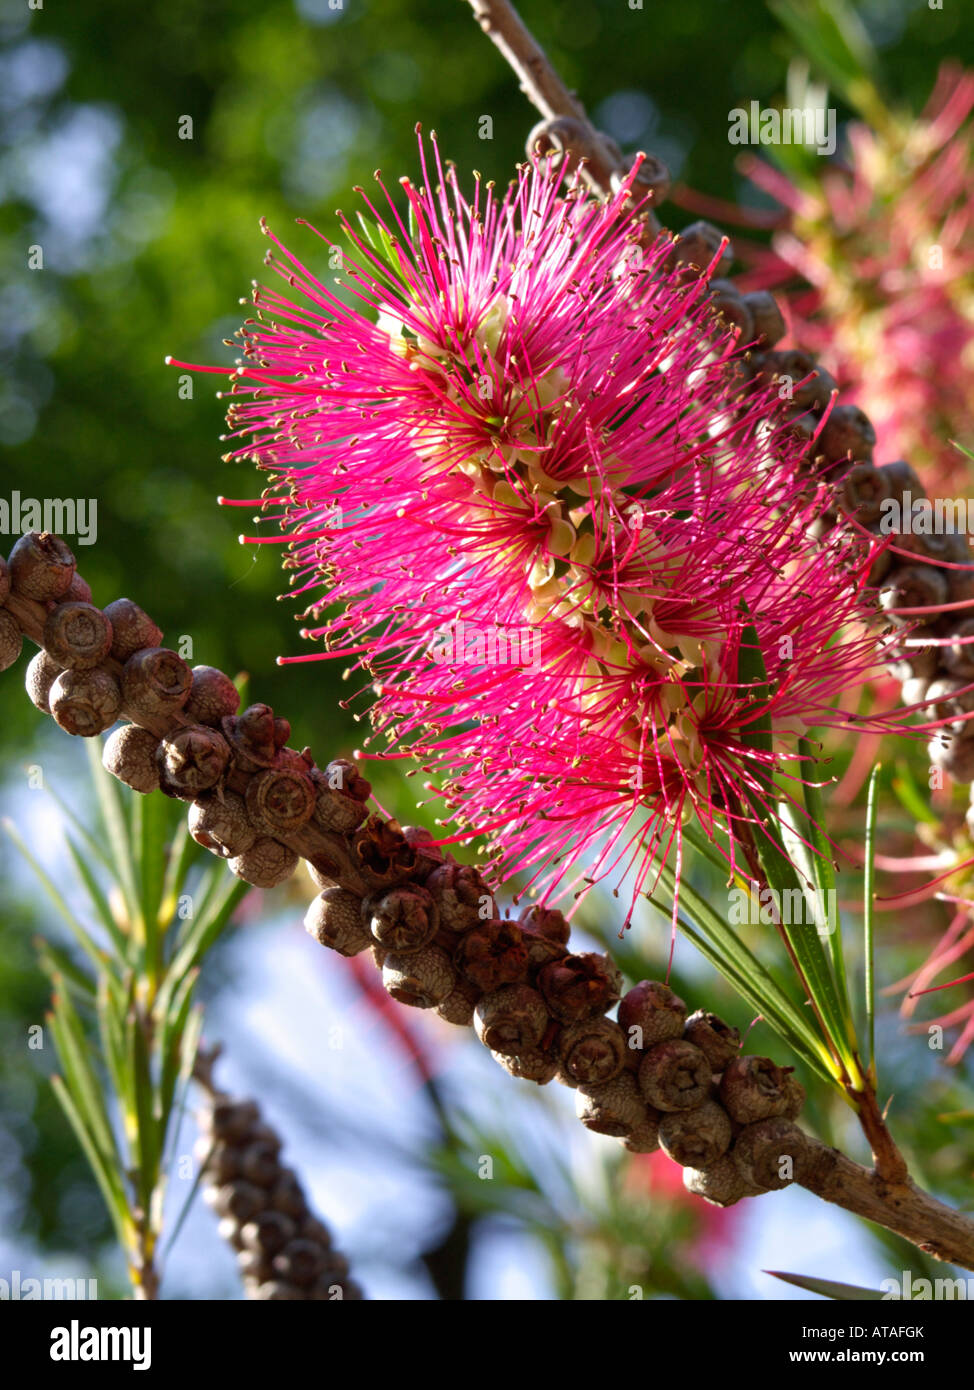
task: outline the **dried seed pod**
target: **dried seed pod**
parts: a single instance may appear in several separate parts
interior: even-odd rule
[[[723,1107],[712,1100],[705,1100],[702,1104],[692,1109],[663,1114],[659,1124],[659,1144],[669,1157],[682,1166],[698,1169],[706,1168],[730,1149],[732,1134],[731,1121]]]
[[[70,549],[60,537],[48,532],[31,532],[21,536],[12,549],[7,563],[10,587],[19,596],[40,602],[62,599],[71,584],[76,568],[75,559]]]
[[[729,1062],[740,1053],[741,1039],[739,1030],[729,1025],[715,1014],[704,1010],[697,1010],[687,1019],[683,1035],[685,1039],[701,1049],[714,1072],[722,1071]]]
[[[890,484],[886,475],[871,462],[858,462],[843,477],[839,492],[840,501],[844,511],[863,525],[869,525],[880,520],[883,513],[883,504],[890,496]]]
[[[914,678],[918,678],[933,681],[938,672],[940,665],[939,648],[930,646],[917,649],[911,649],[899,659],[891,663],[888,668],[890,675],[901,682]]]
[[[368,949],[373,940],[362,920],[360,899],[355,895],[337,886],[328,887],[312,901],[307,910],[304,920],[305,929],[321,944],[348,958]]]
[[[8,596],[10,591],[10,577],[8,564],[4,556],[0,554],[0,604],[4,603]]]
[[[204,1200],[221,1217],[232,1218],[235,1223],[243,1224],[253,1219],[263,1210],[266,1199],[266,1193],[256,1186],[246,1181],[235,1180],[220,1187],[205,1189]]]
[[[424,827],[407,825],[403,827],[403,835],[416,857],[415,881],[424,882],[435,869],[445,864],[445,853],[441,846],[437,844],[431,832]]]
[[[756,1194],[749,1187],[736,1165],[731,1154],[725,1154],[708,1167],[703,1169],[684,1168],[683,1175],[684,1186],[690,1192],[717,1206],[728,1207],[747,1196]]]
[[[371,794],[371,785],[364,779],[356,766],[347,760],[335,759],[324,768],[311,775],[317,792],[313,818],[323,829],[346,834],[358,828],[367,817],[365,804]]]
[[[574,172],[581,160],[591,159],[593,152],[591,128],[584,122],[569,115],[540,120],[531,130],[526,142],[526,151],[529,159],[537,158],[541,159],[548,155],[562,155],[563,159],[558,160],[558,167],[566,166],[568,172]]]
[[[563,1071],[577,1084],[596,1085],[608,1082],[624,1070],[627,1057],[626,1035],[619,1024],[604,1017],[600,1017],[573,1025],[564,1031],[560,1040],[560,1051]]]
[[[422,887],[415,884],[404,884],[365,901],[362,906],[362,916],[375,941],[387,949],[401,954],[420,950],[429,943],[439,927],[439,913],[434,898]]]
[[[239,715],[225,716],[221,721],[221,730],[231,747],[236,765],[243,771],[255,772],[262,768],[270,768],[279,765],[279,744],[276,739],[277,725],[272,708],[265,704],[259,703],[250,706]]]
[[[522,910],[518,919],[519,925],[526,931],[531,931],[561,946],[567,946],[570,936],[570,926],[561,911],[541,905],[531,905]]]
[[[273,1187],[277,1182],[280,1171],[280,1166],[278,1160],[279,1144],[266,1142],[259,1139],[247,1145],[240,1155],[241,1176],[256,1187],[265,1189]]]
[[[240,1234],[244,1248],[272,1255],[278,1253],[297,1233],[295,1225],[292,1219],[279,1212],[265,1211],[258,1214],[244,1226]]]
[[[259,1109],[253,1101],[234,1101],[222,1095],[214,1098],[211,1104],[199,1117],[200,1127],[204,1132],[223,1142],[238,1144],[249,1136],[252,1127],[259,1122]]]
[[[649,1107],[645,1106],[646,1117],[627,1134],[620,1137],[620,1142],[627,1151],[638,1154],[650,1154],[659,1150],[659,1113]]]
[[[806,1097],[806,1093],[804,1088],[794,1075],[789,1075],[786,1084],[786,1103],[782,1113],[783,1117],[790,1120],[796,1120],[804,1107]]]
[[[921,480],[911,466],[906,461],[899,460],[882,465],[881,470],[889,485],[889,496],[901,505],[906,502],[906,495],[909,494],[911,507],[913,501],[925,497],[926,493]]]
[[[708,298],[716,315],[722,320],[724,325],[737,329],[742,343],[751,343],[755,336],[754,321],[749,307],[740,292],[730,279],[716,279],[710,281]]]
[[[538,986],[545,998],[552,1013],[561,1023],[572,1024],[606,1012],[618,999],[621,992],[622,975],[609,956],[590,953],[569,955],[544,967],[538,974]]]
[[[524,980],[527,972],[527,950],[520,929],[514,922],[498,920],[481,924],[466,931],[456,951],[455,960],[458,973],[471,984],[485,991]]]
[[[538,1048],[548,1027],[549,1015],[543,999],[536,991],[524,984],[511,984],[486,993],[479,1001],[475,1010],[474,1027],[480,1041],[493,1052],[515,1057]]]
[[[111,656],[123,664],[138,651],[160,647],[162,640],[162,631],[142,609],[129,599],[122,597],[107,605],[103,611],[112,625],[112,637]]]
[[[159,744],[158,738],[148,730],[132,724],[127,724],[115,730],[106,741],[102,751],[102,765],[116,778],[140,793],[147,794],[159,788],[159,772],[156,755]]]
[[[705,1054],[692,1044],[681,1039],[671,1039],[657,1044],[645,1053],[639,1068],[638,1083],[645,1100],[656,1109],[663,1112],[687,1109],[700,1105],[708,1098],[711,1081],[711,1070]]]
[[[192,673],[186,662],[174,651],[159,647],[140,649],[126,661],[122,674],[122,696],[126,710],[143,717],[151,717],[175,713],[185,705],[192,683]]]
[[[974,690],[967,689],[973,683],[969,680],[943,676],[929,683],[925,696],[928,708],[936,720],[955,719],[956,723],[948,727],[950,732],[958,733],[963,726],[962,716],[974,710]]]
[[[262,835],[246,851],[229,859],[229,866],[236,875],[253,886],[268,889],[276,886],[285,881],[294,871],[299,861],[299,855],[278,840]]]
[[[44,713],[50,713],[49,702],[50,690],[62,669],[45,650],[40,649],[31,660],[27,668],[25,679],[26,690],[33,704]]]
[[[411,877],[415,857],[396,820],[387,820],[378,814],[369,814],[359,830],[351,836],[351,852],[353,860],[371,885],[374,891]]]
[[[435,946],[428,946],[419,952],[406,955],[388,953],[382,968],[383,983],[390,995],[401,1003],[420,1008],[432,1008],[443,1002],[453,990],[457,975],[447,953]]]
[[[121,707],[121,694],[118,682],[108,671],[100,668],[84,671],[64,671],[56,679],[51,688],[49,700],[51,713],[61,728],[72,735],[90,737],[105,732],[118,718]]]
[[[931,764],[945,773],[957,782],[965,784],[974,781],[974,731],[966,724],[959,733],[950,733],[944,730],[939,731],[928,743],[928,754]]]
[[[915,528],[898,533],[895,544],[897,548],[922,557],[926,560],[948,564],[969,564],[971,557],[968,539],[964,534],[949,530],[925,532]],[[923,566],[935,570],[947,579],[950,572],[934,563]]]
[[[856,405],[837,405],[832,409],[817,440],[816,453],[822,455],[828,462],[838,462],[845,459],[871,461],[876,441],[875,429],[864,412]]]
[[[317,1243],[299,1237],[290,1241],[273,1260],[274,1271],[285,1284],[290,1285],[306,1286],[312,1284],[324,1271],[328,1264],[328,1252]]]
[[[219,1187],[240,1178],[239,1150],[233,1146],[214,1142],[206,1136],[201,1136],[194,1145],[194,1154],[208,1181]]]
[[[250,822],[243,798],[234,792],[223,791],[206,794],[194,800],[188,814],[188,827],[193,838],[207,849],[223,858],[231,858],[250,849],[258,835]]]
[[[745,1183],[761,1191],[780,1190],[788,1186],[799,1177],[807,1156],[807,1141],[804,1132],[786,1118],[775,1116],[746,1125],[735,1138],[731,1156]]]
[[[738,1056],[727,1065],[720,1082],[720,1100],[734,1121],[746,1125],[769,1117],[783,1115],[788,1107],[789,1095],[788,1083],[791,1069],[781,1068],[768,1058],[753,1056]]]
[[[433,870],[424,884],[437,903],[442,925],[452,931],[466,931],[474,927],[482,926],[493,919],[495,911],[494,900],[482,876],[475,866],[448,862]]]
[[[569,954],[567,947],[536,931],[522,927],[522,937],[527,953],[527,967],[529,980],[533,983],[542,969],[553,962],[562,960]]]
[[[482,991],[465,980],[458,978],[453,990],[436,1008],[437,1015],[444,1021],[456,1026],[469,1027],[473,1026],[475,1006],[482,996]]]
[[[961,569],[952,569],[945,571],[948,584],[950,602],[966,602],[971,603],[974,599],[974,561],[964,561]],[[963,610],[956,610],[959,614],[963,615]]]
[[[554,1079],[558,1072],[558,1061],[557,1056],[539,1049],[530,1050],[515,1056],[508,1056],[501,1053],[492,1053],[493,1059],[514,1077],[534,1082],[539,1085],[545,1085]]]
[[[756,376],[767,386],[776,386],[780,398],[789,400],[793,406],[802,411],[812,410],[821,411],[829,403],[837,385],[830,373],[817,363],[811,354],[797,349],[766,351]]]
[[[950,645],[942,649],[943,664],[951,674],[959,678],[965,678],[969,684],[974,678],[974,619],[968,618],[956,623],[949,635],[954,639]]]
[[[586,1127],[594,1132],[614,1137],[626,1136],[652,1119],[634,1078],[629,1072],[622,1072],[611,1080],[597,1085],[580,1085],[576,1091],[576,1114]]]
[[[192,668],[192,681],[188,698],[184,708],[185,715],[195,723],[220,728],[223,718],[235,715],[240,705],[240,696],[232,680],[217,668],[206,665],[198,665]]]
[[[879,600],[882,607],[889,615],[892,621],[900,625],[911,624],[916,621],[915,615],[906,614],[902,616],[891,610],[925,608],[937,611],[947,600],[947,582],[942,571],[929,564],[907,564],[895,567],[879,591]]]
[[[70,584],[63,596],[63,601],[81,602],[90,603],[92,599],[92,591],[90,586],[76,570]]]
[[[660,982],[646,980],[636,984],[620,1001],[618,1013],[619,1023],[637,1049],[641,1050],[683,1034],[686,1018],[686,1005],[668,986]]]
[[[316,804],[315,787],[309,774],[286,768],[264,770],[251,778],[246,789],[246,804],[249,816],[258,829],[275,836],[291,834],[311,819]]]
[[[297,1175],[292,1169],[279,1166],[276,1177],[268,1197],[268,1209],[282,1214],[293,1220],[296,1224],[301,1222],[307,1211],[307,1206],[304,1192]]]
[[[775,298],[769,291],[752,291],[743,297],[752,317],[754,340],[765,349],[772,348],[785,335],[786,329],[784,318]]]
[[[702,219],[689,225],[680,232],[666,261],[668,268],[680,267],[686,272],[701,273],[707,271],[718,256],[712,273],[719,276],[728,274],[733,261],[733,248],[720,230]]]
[[[100,610],[89,603],[79,602],[64,602],[57,605],[50,611],[44,624],[43,643],[52,658],[65,668],[78,669],[89,669],[98,665],[108,656],[112,643],[112,629],[110,621]]]
[[[655,155],[647,154],[640,165],[634,181],[634,192],[641,194],[648,189],[652,193],[654,205],[658,205],[668,197],[671,185],[670,171],[665,163]],[[610,179],[613,192],[617,192],[621,186],[621,178],[617,172],[613,172]]]
[[[23,635],[18,623],[11,612],[5,609],[0,609],[0,672],[8,669],[19,659],[23,645]]]
[[[166,795],[189,801],[218,784],[225,772],[230,758],[230,748],[219,732],[202,725],[193,725],[178,730],[160,740],[156,755],[160,778],[160,788]]]

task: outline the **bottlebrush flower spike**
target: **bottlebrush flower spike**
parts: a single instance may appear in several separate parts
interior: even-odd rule
[[[875,643],[861,630],[838,636],[862,616],[858,588],[865,561],[848,533],[816,541],[809,530],[825,504],[800,472],[802,444],[780,426],[772,398],[742,371],[740,344],[706,304],[707,278],[674,264],[665,236],[647,249],[624,206],[636,169],[614,199],[596,204],[550,159],[525,165],[505,194],[477,184],[469,202],[436,153],[436,191],[404,185],[408,222],[392,203],[359,235],[344,223],[357,254],[342,266],[352,305],[314,278],[275,238],[268,261],[302,303],[267,288],[256,289],[257,319],[246,324],[229,417],[233,435],[248,441],[228,457],[251,457],[273,477],[264,504],[274,506],[298,593],[311,595],[308,633],[370,675],[378,756],[415,756],[437,775],[460,838],[489,834],[497,871],[527,870],[546,893],[634,868],[634,899],[693,813],[712,834],[746,792],[761,799],[767,775],[791,759],[808,724],[829,722],[832,697],[873,673]],[[741,649],[756,638],[768,674],[765,692],[741,678]],[[767,719],[775,741],[753,737]]]
[[[925,473],[930,492],[963,479],[963,463],[949,442],[969,419],[969,380],[974,361],[974,123],[974,73],[945,62],[927,106],[920,117],[891,117],[879,133],[858,122],[849,127],[847,160],[833,163],[822,178],[797,188],[786,175],[760,160],[747,160],[748,175],[788,211],[788,226],[774,236],[772,252],[755,248],[755,270],[747,278],[752,286],[794,285],[796,275],[808,288],[790,294],[794,336],[816,353],[874,422],[879,457],[908,459]]]

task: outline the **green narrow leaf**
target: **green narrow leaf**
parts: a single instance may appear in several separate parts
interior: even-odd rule
[[[128,915],[139,939],[145,941],[145,924],[141,919],[139,899],[132,866],[134,857],[132,841],[122,799],[117,782],[102,766],[99,747],[90,746],[88,750],[90,769],[111,849],[111,870],[123,895]],[[90,745],[96,744],[97,740],[87,740]]]
[[[90,899],[94,911],[106,929],[119,960],[126,961],[131,942],[116,922],[107,898],[94,875],[88,862],[70,837],[66,835],[65,840],[74,865]]]
[[[51,1020],[57,1052],[65,1074],[65,1080],[76,1106],[105,1162],[120,1171],[121,1167],[116,1140],[106,1110],[102,1091],[93,1069],[88,1041],[66,990],[59,990],[55,997]]]
[[[812,851],[808,856],[815,887],[824,905],[824,926],[834,973],[841,996],[847,1001],[849,997],[844,955],[840,915],[838,911],[836,883],[831,845],[824,831],[826,816],[821,788],[804,777],[802,789],[807,820],[803,827],[812,846]],[[801,767],[809,772],[814,764],[811,746],[807,738],[800,738],[799,752],[803,760]],[[856,1044],[854,1028],[849,1042]]]
[[[56,885],[31,852],[11,821],[5,817],[1,823],[6,833],[39,879],[51,900],[68,927],[74,939],[97,971],[105,967],[107,958],[92,940]]]
[[[871,773],[868,786],[864,848],[865,852],[863,902],[865,977],[865,998],[867,1041],[867,1066],[870,1077],[875,1085],[876,1077],[875,1036],[874,914],[875,876],[875,834],[878,803],[877,786],[881,764],[876,764]]]
[[[881,1291],[868,1289],[822,1278],[794,1274],[771,1270],[762,1271],[782,1281],[830,1299],[848,1301],[881,1301],[884,1297]]]
[[[78,964],[66,950],[38,936],[35,940],[35,947],[41,967],[51,980],[56,976],[60,976],[65,984],[69,984],[77,990],[89,1001],[95,1001],[96,987],[94,980],[80,968]]]
[[[132,1221],[124,1191],[119,1184],[116,1172],[104,1163],[65,1084],[59,1076],[53,1076],[51,1084],[55,1094],[85,1154],[100,1189],[116,1231],[116,1235],[123,1250],[130,1249]]]

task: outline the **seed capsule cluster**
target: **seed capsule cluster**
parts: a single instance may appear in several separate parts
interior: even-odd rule
[[[627,1041],[627,1055],[623,1071],[607,1084],[579,1088],[577,1112],[585,1125],[598,1132],[613,1135],[631,1152],[648,1153],[660,1148],[683,1168],[687,1188],[716,1205],[728,1206],[744,1197],[783,1187],[798,1177],[807,1141],[794,1123],[804,1103],[804,1091],[790,1071],[765,1058],[742,1054],[740,1034],[715,1015],[699,1009],[688,1017],[685,1004],[667,985],[656,981],[642,981],[621,998],[618,1013],[619,1025]]]
[[[261,1121],[258,1105],[249,1100],[234,1100],[222,1092],[210,1092],[198,1117],[201,1133],[196,1152],[203,1169],[204,1199],[220,1218],[219,1232],[234,1248],[248,1299],[332,1301],[363,1298],[362,1290],[349,1276],[348,1261],[332,1247],[329,1229],[311,1212],[296,1173],[280,1162],[281,1142],[272,1128]]]

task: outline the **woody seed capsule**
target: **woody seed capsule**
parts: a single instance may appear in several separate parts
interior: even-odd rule
[[[17,660],[21,654],[23,643],[23,635],[18,623],[10,612],[5,609],[0,609],[0,671],[4,671],[10,668]]]
[[[191,800],[218,783],[226,770],[230,754],[229,746],[217,731],[201,725],[194,725],[179,730],[161,740],[156,755],[160,773],[160,787],[166,794],[180,799]]]
[[[258,838],[250,848],[229,860],[230,867],[237,876],[256,887],[272,888],[285,881],[293,872],[299,861],[299,856],[287,846],[270,837],[263,836]]]
[[[475,1010],[474,1027],[480,1041],[493,1052],[513,1056],[534,1050],[542,1042],[549,1020],[549,1016],[543,1000],[538,993],[526,985],[512,984],[487,993],[479,1001]]]
[[[419,952],[406,955],[387,954],[382,970],[383,984],[391,996],[404,1004],[421,1008],[435,1007],[451,993],[456,979],[455,971],[448,955],[438,947],[428,946]]]
[[[127,660],[122,673],[122,695],[126,709],[146,717],[170,714],[182,709],[188,697],[192,682],[192,674],[186,662],[174,651],[159,647],[140,649]]]
[[[61,599],[69,588],[76,568],[75,558],[66,543],[55,534],[31,532],[21,536],[11,551],[8,562],[10,586],[15,593],[25,598],[41,602]]]
[[[437,1015],[444,1021],[456,1026],[469,1027],[473,1025],[475,1007],[483,992],[463,979],[458,979],[452,991],[436,1008]]]
[[[429,943],[439,927],[439,913],[434,899],[428,891],[416,884],[404,884],[366,901],[362,908],[363,917],[374,940],[391,951],[402,953],[420,950]]]
[[[705,1169],[684,1168],[683,1177],[684,1186],[690,1192],[701,1197],[713,1206],[728,1207],[745,1197],[754,1194],[741,1174],[730,1154],[725,1154]]]
[[[695,1108],[664,1114],[659,1123],[659,1142],[664,1151],[673,1160],[685,1167],[705,1168],[722,1156],[730,1147],[732,1136],[731,1122],[724,1108],[710,1099]]]
[[[243,853],[252,846],[258,835],[248,818],[243,798],[234,792],[225,791],[206,794],[194,800],[188,814],[188,827],[193,838],[207,849],[223,858],[229,858]]]
[[[560,910],[537,905],[533,905],[523,909],[519,916],[518,922],[524,930],[533,932],[561,946],[566,946],[570,937],[570,926]]]
[[[159,740],[149,731],[133,724],[126,724],[114,731],[107,740],[102,751],[102,765],[116,778],[140,793],[147,794],[159,788],[159,772],[156,756]]]
[[[803,1131],[787,1119],[778,1117],[765,1119],[748,1125],[736,1136],[731,1155],[744,1181],[761,1191],[780,1190],[789,1185],[799,1177],[807,1154],[807,1141]]]
[[[35,706],[46,714],[50,713],[49,700],[51,687],[63,668],[50,657],[49,653],[41,648],[31,660],[27,668],[25,679],[25,686],[30,699]]]
[[[574,1024],[565,1030],[560,1040],[560,1048],[563,1071],[577,1084],[596,1085],[610,1081],[624,1069],[627,1058],[626,1036],[619,1024],[603,1017]]]
[[[739,1031],[712,1013],[698,1009],[687,1019],[684,1031],[684,1037],[703,1051],[713,1071],[719,1073],[740,1051],[741,1040]]]
[[[686,1005],[667,985],[655,981],[641,981],[619,1001],[618,1022],[639,1050],[644,1049],[666,1040],[680,1037],[684,1029],[686,1017]]]
[[[110,620],[97,608],[89,603],[77,602],[66,602],[58,605],[48,614],[43,630],[43,644],[53,659],[63,667],[74,669],[89,669],[100,664],[108,654],[112,644],[112,629]]]
[[[755,1056],[738,1056],[729,1063],[722,1076],[720,1084],[720,1099],[732,1119],[742,1124],[748,1124],[770,1117],[783,1115],[789,1106],[789,1070],[779,1067],[771,1059]]]
[[[481,924],[466,932],[456,950],[455,961],[458,973],[471,984],[485,991],[523,980],[527,971],[527,951],[520,928],[513,922],[501,920]]]
[[[659,1150],[659,1124],[660,1116],[658,1112],[647,1106],[646,1111],[646,1117],[626,1135],[620,1138],[621,1145],[629,1152],[640,1154],[646,1154],[653,1153]]]
[[[871,461],[876,439],[875,430],[865,413],[859,407],[852,405],[841,405],[833,408],[819,436],[816,448],[829,462],[838,462],[845,459]]]
[[[552,1013],[561,1023],[572,1024],[603,1013],[617,1001],[621,991],[622,975],[609,956],[590,953],[569,955],[544,967],[538,974],[538,986]]]
[[[0,554],[0,604],[4,603],[10,591],[10,581],[9,568],[6,560],[4,556]]]
[[[494,916],[494,900],[477,867],[448,862],[436,867],[425,881],[425,886],[436,901],[443,926],[453,931],[466,931],[491,921]]]
[[[495,1061],[514,1077],[534,1082],[538,1085],[548,1084],[556,1075],[558,1071],[557,1057],[540,1049],[524,1050],[516,1056],[510,1056],[497,1052],[491,1054]]]
[[[595,1085],[581,1084],[576,1091],[576,1114],[583,1124],[593,1132],[615,1137],[626,1136],[650,1121],[649,1112],[633,1076],[627,1072],[623,1072],[607,1082]]]
[[[771,348],[785,335],[786,327],[782,313],[773,295],[767,291],[755,291],[744,295],[744,301],[752,316],[754,337],[759,344],[765,348]]]
[[[246,787],[246,803],[249,816],[257,828],[270,835],[284,835],[292,833],[310,820],[315,807],[315,789],[311,777],[306,773],[288,768],[264,770],[252,778]]]
[[[112,639],[111,656],[123,664],[138,651],[147,648],[157,648],[162,642],[162,631],[142,609],[129,599],[122,597],[107,605],[103,611],[112,626]]]
[[[100,667],[85,671],[64,671],[55,679],[50,692],[50,711],[61,728],[74,736],[91,737],[106,731],[118,718],[121,707],[121,694],[118,683],[109,672]]]
[[[656,1109],[664,1112],[687,1109],[700,1105],[708,1096],[711,1080],[710,1066],[705,1055],[700,1049],[681,1039],[671,1039],[654,1046],[645,1054],[639,1067],[638,1082],[644,1098]]]
[[[948,595],[947,582],[942,572],[930,564],[905,564],[894,569],[879,591],[880,604],[889,614],[891,621],[899,625],[913,624],[916,620],[915,615],[901,615],[890,610],[920,608],[938,610],[947,600]]]
[[[882,504],[890,496],[890,485],[888,477],[871,463],[861,462],[855,464],[845,475],[842,481],[840,495],[842,505],[845,511],[863,525],[868,525],[879,520],[882,515]]]
[[[192,668],[192,682],[184,713],[193,722],[219,728],[224,717],[235,715],[240,705],[240,696],[232,680],[219,669],[206,665],[199,665]]]
[[[305,929],[321,944],[347,957],[356,955],[367,949],[372,943],[372,939],[361,918],[361,900],[355,895],[336,886],[326,888],[309,905],[304,920]]]

